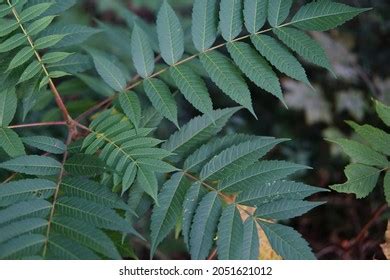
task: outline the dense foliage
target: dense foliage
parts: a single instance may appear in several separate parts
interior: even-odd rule
[[[131,236],[146,239],[133,226],[151,207],[150,244],[152,258],[160,244],[173,229],[182,235],[192,259],[206,259],[215,245],[219,259],[257,259],[259,255],[259,242],[268,242],[276,253],[285,259],[315,259],[306,241],[293,229],[276,222],[298,216],[321,204],[304,200],[308,196],[325,190],[290,180],[289,176],[308,167],[286,161],[263,159],[273,148],[286,140],[228,132],[223,127],[238,110],[245,108],[256,117],[250,91],[244,76],[260,88],[285,102],[276,70],[310,86],[305,70],[293,52],[309,62],[333,71],[324,51],[305,31],[324,31],[335,28],[366,10],[326,0],[314,1],[304,6],[287,22],[293,1],[239,0],[194,0],[190,41],[180,20],[167,1],[163,2],[157,15],[156,28],[126,10],[122,12],[132,32],[130,43],[124,53],[131,66],[124,64],[122,59],[92,46],[79,45],[100,30],[80,25],[64,25],[54,19],[73,5],[76,1],[20,0],[0,1],[0,74],[0,145],[4,151],[0,166],[9,176],[2,184],[0,190],[0,258],[88,259],[133,257],[126,243]],[[57,80],[72,82],[73,89],[80,80],[106,99],[73,119],[69,105],[64,103]],[[38,118],[31,111],[45,95],[50,102],[49,90],[54,98],[58,109],[51,114],[62,114],[63,121],[45,122]],[[40,128],[51,125],[67,127],[66,141],[42,134],[21,137],[15,130],[29,127]],[[215,110],[206,83],[209,78],[229,98],[242,106]],[[178,120],[178,107],[174,98],[180,94],[202,114],[183,125]],[[164,117],[180,129],[165,140],[156,139],[154,133]],[[26,124],[12,124],[14,119],[23,120]],[[264,240],[259,241],[259,231],[265,234]],[[88,126],[83,124],[86,118],[92,120]]]

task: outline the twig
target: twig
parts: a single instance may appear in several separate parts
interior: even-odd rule
[[[373,214],[369,221],[366,224],[361,230],[357,236],[349,242],[348,250],[349,250],[356,245],[362,241],[365,237],[369,229],[375,224],[377,220],[381,215],[388,207],[387,204],[384,204],[378,208]]]
[[[59,121],[61,122],[44,122],[38,123],[22,124],[18,125],[8,126],[8,128],[13,129],[21,128],[32,127],[50,126],[63,126],[68,124],[64,121]]]
[[[212,260],[216,257],[217,253],[217,248],[214,248],[210,255],[208,256],[207,260]]]

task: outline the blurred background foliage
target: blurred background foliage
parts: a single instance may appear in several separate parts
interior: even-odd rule
[[[271,154],[275,158],[282,158],[311,166],[314,169],[300,175],[301,179],[313,185],[324,187],[345,181],[343,170],[349,159],[335,146],[323,139],[338,137],[355,137],[344,121],[353,120],[359,123],[369,123],[386,130],[375,115],[372,104],[373,97],[390,106],[390,0],[338,0],[346,4],[363,7],[374,7],[372,11],[365,13],[338,29],[327,33],[312,33],[313,37],[320,42],[331,59],[337,78],[325,70],[310,65],[306,65],[310,79],[316,91],[302,84],[287,78],[282,79],[288,111],[276,98],[264,93],[255,86],[252,87],[255,109],[259,117],[258,122],[248,113],[242,112],[233,119],[228,130],[293,139]],[[297,228],[310,243],[319,259],[385,259],[380,246],[384,239],[386,223],[390,216],[389,210],[385,211],[370,227],[368,234],[359,235],[376,210],[384,203],[383,188],[378,188],[365,200],[358,200],[352,195],[341,194],[333,192],[318,195],[312,200],[327,200],[328,203],[299,218],[285,222]],[[132,66],[130,55],[130,29],[137,16],[144,21],[143,28],[153,28],[156,11],[162,2],[158,0],[79,0],[76,5],[57,20],[58,27],[65,22],[93,27],[78,29],[78,36],[93,35],[83,46],[97,48],[118,62],[131,80]],[[60,85],[60,91],[64,96],[71,115],[77,116],[113,92],[107,87],[92,76],[82,74],[76,79],[64,80]],[[57,120],[61,118],[59,111],[50,105],[53,101],[50,92],[43,92],[33,108],[32,119],[36,118],[45,121]],[[171,236],[171,241],[166,241],[158,253],[158,258],[179,259],[186,258],[184,245],[175,240],[175,236]],[[169,0],[182,19],[189,41],[192,0]],[[183,99],[178,96],[180,120],[182,124],[198,113]],[[233,105],[213,85],[209,83],[215,108]],[[135,253],[141,258],[148,258],[148,245],[144,243],[134,245]],[[158,132],[160,138],[165,139],[175,129],[169,123],[163,123]],[[91,68],[88,56],[79,55],[78,59],[84,63],[78,67]],[[295,0],[295,8],[309,1]],[[187,47],[187,53],[193,52],[190,43]],[[78,69],[70,67],[69,72],[76,73]],[[148,216],[140,223],[148,224]],[[49,132],[61,135],[62,130]]]

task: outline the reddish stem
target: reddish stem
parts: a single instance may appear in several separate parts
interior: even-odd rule
[[[383,212],[388,208],[387,204],[383,204],[385,205],[380,206],[373,214],[371,218],[365,225],[354,239],[350,241],[348,250],[349,249],[356,245],[364,239],[368,231],[377,221],[380,217]]]

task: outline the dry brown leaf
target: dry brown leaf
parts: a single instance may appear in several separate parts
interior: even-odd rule
[[[260,253],[259,259],[262,260],[280,260],[282,259],[272,248],[267,237],[262,229],[258,227],[258,231],[260,239],[260,245],[259,249]],[[248,217],[248,213],[253,213],[255,210],[255,208],[244,206],[240,206],[239,210],[241,214],[242,219],[244,220]]]
[[[390,259],[390,219],[388,222],[387,229],[385,233],[385,243],[384,243],[380,245],[382,249],[384,254],[389,261]]]

